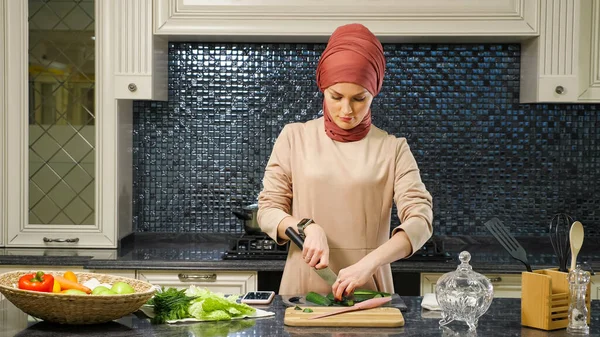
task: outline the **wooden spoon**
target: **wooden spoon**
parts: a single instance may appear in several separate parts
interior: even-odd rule
[[[576,268],[576,262],[577,256],[582,246],[584,238],[584,231],[583,226],[580,221],[575,221],[572,225],[570,231],[570,238],[571,258],[571,262],[570,269],[573,270]]]

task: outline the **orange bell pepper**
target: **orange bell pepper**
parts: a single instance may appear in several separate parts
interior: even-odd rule
[[[41,270],[36,273],[26,274],[19,279],[18,286],[19,289],[35,291],[42,292],[52,292],[54,284],[54,277],[49,274],[44,274]]]
[[[77,283],[78,281],[77,276],[73,273],[75,272],[70,271],[66,271],[63,276],[65,278],[73,282]]]

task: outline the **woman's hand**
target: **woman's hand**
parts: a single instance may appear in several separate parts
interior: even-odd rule
[[[337,280],[332,287],[332,292],[336,300],[341,300],[343,296],[347,296],[351,294],[359,287],[365,284],[370,280],[376,269],[376,265],[365,260],[362,260],[346,268],[340,270]]]
[[[313,223],[305,228],[304,232],[306,236],[304,242],[302,253],[304,261],[310,266],[319,269],[327,267],[329,262],[329,249],[325,232],[320,225]]]

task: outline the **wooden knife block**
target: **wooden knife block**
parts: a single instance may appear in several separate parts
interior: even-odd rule
[[[544,269],[531,272],[522,272],[522,279],[521,312],[521,325],[549,331],[559,329],[566,328],[568,324],[569,294],[569,290],[568,273],[560,272],[556,269]],[[586,303],[588,310],[588,325],[590,322],[590,294],[591,288],[589,283],[586,295]]]

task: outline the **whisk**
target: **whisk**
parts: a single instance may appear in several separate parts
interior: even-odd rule
[[[567,263],[569,252],[570,243],[569,240],[569,232],[571,225],[574,221],[572,217],[563,213],[559,213],[554,215],[550,223],[549,230],[551,244],[557,257],[559,264],[559,271],[564,272],[568,272],[567,267]]]

